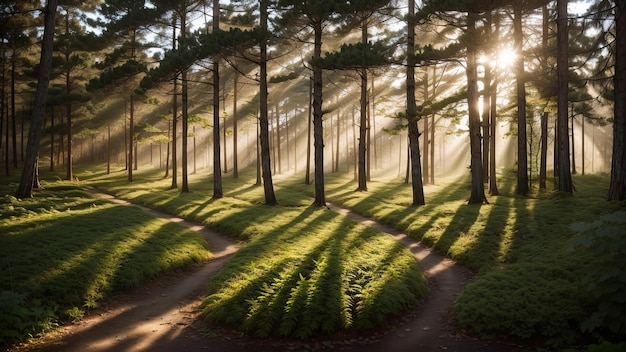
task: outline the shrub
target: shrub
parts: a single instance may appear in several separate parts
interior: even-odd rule
[[[575,337],[571,325],[581,320],[584,314],[581,299],[574,294],[581,289],[576,274],[560,265],[552,263],[521,263],[509,265],[503,269],[492,271],[480,277],[466,288],[456,303],[455,308],[460,324],[486,338],[490,338],[500,335],[510,335],[525,339],[540,336],[547,339],[549,345],[560,345],[572,342]]]
[[[571,242],[572,248],[586,250],[594,260],[588,264],[589,270],[582,279],[584,286],[595,306],[593,313],[580,325],[584,332],[596,332],[600,330],[608,330],[612,335],[624,337],[626,333],[626,274],[626,212],[622,211],[600,217],[597,221],[590,223],[578,223],[572,225],[572,229],[579,233]]]
[[[0,290],[0,345],[7,345],[16,341],[19,341],[50,331],[56,327],[54,309],[47,307],[38,299],[27,300],[25,296],[10,291]]]

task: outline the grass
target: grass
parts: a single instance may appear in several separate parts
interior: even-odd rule
[[[202,306],[204,317],[214,323],[230,325],[257,336],[283,336],[305,338],[320,334],[329,334],[347,329],[367,329],[382,325],[388,317],[397,315],[416,303],[425,294],[425,283],[417,264],[409,251],[387,235],[355,222],[324,208],[310,207],[309,186],[300,185],[292,179],[283,179],[276,187],[281,206],[264,206],[262,187],[253,185],[251,175],[244,175],[239,180],[225,179],[225,197],[217,200],[210,199],[212,183],[209,178],[191,177],[191,193],[183,194],[178,189],[170,190],[170,180],[162,180],[161,171],[150,170],[136,174],[136,182],[131,185],[124,184],[121,173],[113,176],[83,175],[93,185],[135,202],[150,205],[211,227],[247,243],[209,283],[208,295]]]
[[[583,278],[594,269],[598,260],[597,255],[571,245],[578,235],[570,225],[581,222],[592,222],[601,216],[626,209],[626,202],[606,202],[608,175],[573,176],[577,190],[573,197],[551,191],[534,188],[526,198],[514,194],[515,179],[513,174],[504,174],[499,181],[501,196],[489,197],[490,205],[468,206],[465,201],[469,194],[469,179],[426,187],[426,205],[418,208],[410,207],[410,186],[397,182],[371,182],[368,193],[353,193],[343,179],[331,179],[329,197],[335,201],[373,218],[408,232],[411,236],[424,241],[478,273],[477,279],[465,289],[455,305],[456,316],[462,326],[485,337],[510,336],[525,339],[539,339],[550,346],[561,346],[575,343],[587,317],[593,312],[595,303],[583,284]]]
[[[161,209],[214,228],[246,243],[209,284],[202,315],[211,321],[232,326],[259,336],[273,335],[305,337],[351,328],[370,328],[403,311],[424,293],[424,283],[416,263],[407,251],[385,235],[350,221],[327,210],[311,207],[314,187],[305,185],[299,177],[274,177],[279,207],[263,206],[262,187],[253,185],[254,175],[243,173],[238,180],[224,177],[224,198],[212,201],[212,180],[204,175],[191,175],[190,180],[191,193],[183,194],[177,189],[170,189],[170,180],[164,180],[160,170],[143,170],[135,173],[135,182],[129,185],[122,170],[107,176],[96,168],[80,170],[79,177],[92,185],[129,200]],[[589,222],[626,208],[625,202],[606,202],[605,197],[608,185],[608,175],[573,176],[577,190],[573,197],[534,187],[526,198],[514,194],[515,180],[513,174],[506,173],[499,178],[500,196],[488,197],[490,204],[475,206],[465,205],[470,192],[469,179],[445,180],[425,188],[427,205],[420,207],[410,207],[411,187],[396,179],[374,180],[368,184],[369,192],[357,192],[350,174],[329,174],[326,178],[326,199],[404,231],[471,268],[477,275],[476,280],[465,289],[455,305],[456,316],[462,326],[485,337],[505,336],[537,341],[555,348],[576,344],[586,317],[592,315],[597,303],[583,280],[594,268],[598,254],[572,244],[579,236],[571,223]],[[71,205],[75,212],[81,205]]]
[[[70,183],[58,180],[52,175],[51,180],[43,181],[43,189],[36,192],[35,198],[20,200],[10,195],[17,186],[12,182],[3,183],[0,190],[0,236],[0,306],[2,310],[0,343],[11,343],[53,328],[57,322],[79,318],[113,292],[133,288],[165,272],[208,260],[211,254],[205,241],[196,233],[162,219],[155,218],[136,208],[117,205],[97,199]]]

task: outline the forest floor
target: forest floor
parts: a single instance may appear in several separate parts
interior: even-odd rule
[[[205,227],[162,212],[129,203],[97,192],[98,196],[120,204],[139,207],[155,216],[162,217],[198,232],[208,241],[214,258],[204,264],[159,278],[133,291],[116,295],[79,322],[63,327],[57,332],[28,344],[16,347],[11,351],[53,351],[57,352],[82,351],[110,352],[167,351],[320,351],[324,350],[372,352],[381,351],[528,351],[533,349],[514,342],[480,340],[468,334],[456,326],[452,317],[452,306],[456,297],[474,277],[469,270],[402,233],[342,208],[329,204],[330,209],[378,230],[389,234],[402,243],[411,251],[423,270],[429,285],[429,292],[425,299],[409,313],[390,322],[387,326],[371,331],[347,332],[330,337],[326,336],[304,341],[287,339],[261,339],[248,336],[233,330],[211,326],[198,317],[206,283],[228,260],[238,250],[238,244]]]

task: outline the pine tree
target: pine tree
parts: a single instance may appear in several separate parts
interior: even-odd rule
[[[40,68],[37,86],[33,108],[33,114],[29,131],[29,136],[26,151],[26,156],[19,186],[16,192],[16,198],[25,198],[32,197],[35,182],[38,182],[36,178],[38,157],[45,110],[46,98],[49,86],[50,78],[50,74],[52,67],[52,58],[54,35],[54,30],[58,0],[49,0],[44,9],[44,27],[41,48]]]
[[[622,200],[626,199],[626,63],[624,59],[626,47],[626,0],[615,0],[616,7],[615,12],[615,73],[613,81],[614,87],[614,102],[613,143],[611,178],[608,194],[608,200]]]
[[[425,204],[425,199],[423,189],[422,173],[420,160],[419,139],[419,131],[417,123],[417,109],[415,97],[415,67],[417,63],[415,56],[415,28],[416,24],[415,11],[415,0],[409,0],[408,5],[407,26],[407,67],[406,90],[407,108],[406,113],[408,122],[409,148],[410,152],[412,183],[412,204],[416,206]]]
[[[557,97],[558,110],[557,111],[557,131],[558,151],[558,190],[569,194],[573,194],[573,186],[571,176],[570,160],[569,155],[570,151],[569,140],[568,115],[568,77],[569,73],[568,50],[568,35],[567,0],[557,0],[557,80],[558,84]]]

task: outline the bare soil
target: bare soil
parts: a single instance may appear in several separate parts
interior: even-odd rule
[[[472,272],[402,233],[329,203],[330,209],[381,231],[388,233],[408,248],[419,262],[429,282],[429,293],[420,304],[404,316],[391,320],[387,326],[373,331],[359,332],[345,332],[337,335],[320,337],[305,341],[284,339],[260,339],[244,335],[238,331],[212,326],[200,319],[198,310],[206,284],[238,248],[238,244],[204,227],[158,211],[140,206],[143,210],[178,223],[200,233],[208,242],[215,257],[205,264],[159,278],[136,290],[117,295],[108,301],[105,306],[79,322],[63,327],[58,332],[24,345],[16,346],[9,351],[16,352],[32,351],[41,352],[81,352],[85,351],[102,352],[124,351],[128,352],[151,351],[213,351],[217,352],[234,351],[319,351],[323,350],[372,352],[377,351],[529,351],[529,347],[512,342],[494,341],[484,341],[471,336],[456,326],[451,311],[453,303],[466,284],[473,280]],[[137,206],[101,193],[96,193],[100,197],[129,206]]]

